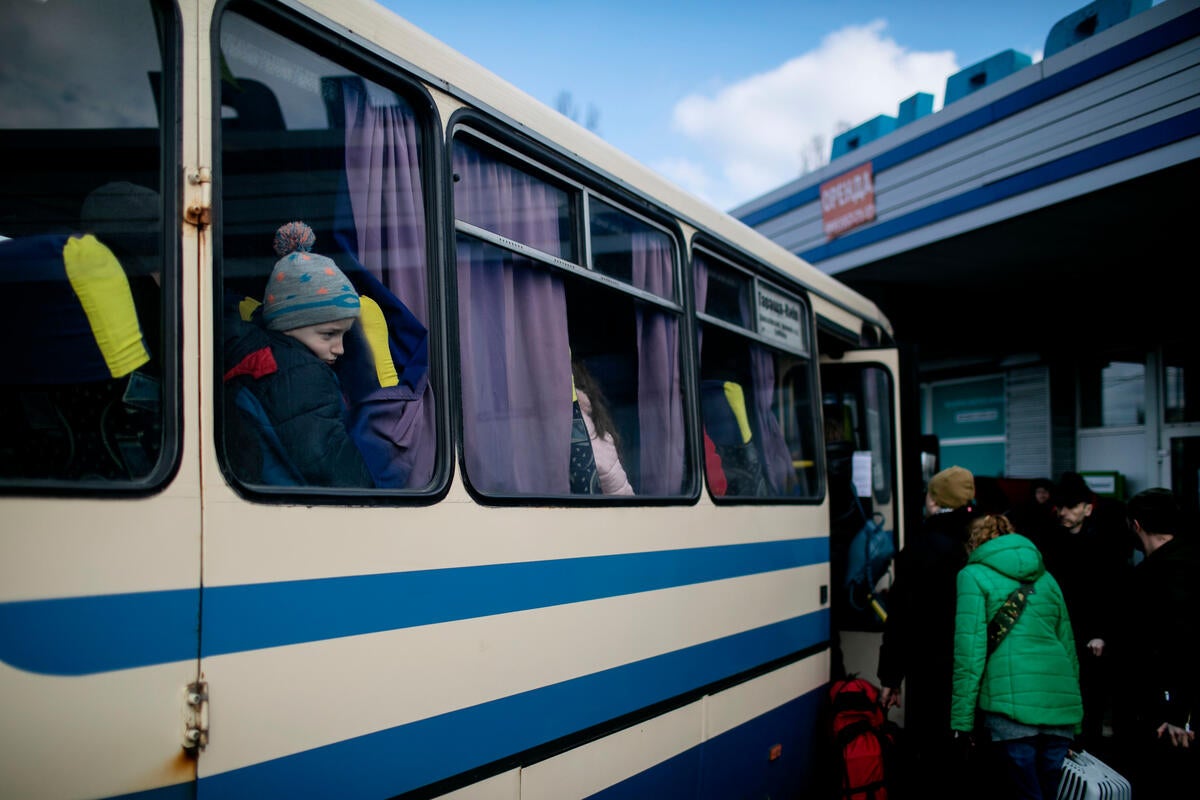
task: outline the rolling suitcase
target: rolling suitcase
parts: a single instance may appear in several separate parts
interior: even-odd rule
[[[1130,800],[1132,795],[1129,781],[1106,764],[1085,751],[1068,753],[1064,762],[1062,776],[1057,795],[1057,800]]]

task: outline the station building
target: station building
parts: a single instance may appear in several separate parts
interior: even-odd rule
[[[1096,492],[1122,499],[1151,485],[1172,487],[1196,509],[1200,488],[1200,308],[1195,293],[1200,215],[1200,0],[1096,0],[1058,22],[1048,31],[1042,61],[1009,49],[948,77],[943,107],[934,114],[930,94],[900,100],[896,116],[880,115],[835,139],[830,164],[732,210],[734,216],[873,299],[886,312],[911,355],[911,398],[921,411],[904,436],[909,453],[914,439],[937,442],[940,465],[961,464],[980,475],[1003,479],[1056,478],[1067,470],[1083,472]]]

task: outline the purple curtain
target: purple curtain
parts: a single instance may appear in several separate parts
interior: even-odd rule
[[[377,107],[371,105],[364,86],[360,80],[341,81],[344,100],[346,127],[345,167],[348,190],[357,241],[357,256],[360,263],[401,300],[423,325],[427,326],[425,222],[419,164],[417,125],[411,109],[405,104]]]
[[[670,495],[679,493],[684,475],[685,433],[683,420],[680,369],[679,321],[676,316],[639,303],[636,312],[638,355],[638,407],[640,438],[640,493],[648,495]],[[632,279],[636,287],[664,297],[673,297],[673,263],[669,239],[659,235],[636,234],[632,237],[633,259]]]
[[[754,411],[755,409],[754,434],[758,439],[768,483],[775,494],[783,494],[788,490],[790,477],[794,475],[789,449],[778,419],[772,408],[776,385],[773,353],[757,344],[749,344]],[[752,331],[753,319],[750,307],[752,293],[748,292],[741,296],[739,309],[743,326]]]
[[[774,358],[773,353],[757,345],[750,345],[751,374],[754,385],[754,402],[756,414],[755,426],[764,457],[764,465],[769,483],[776,494],[783,494],[788,491],[795,474],[788,445],[777,416],[772,407],[776,385]]]
[[[353,237],[339,236],[344,245],[352,249],[357,261],[405,306],[419,322],[427,327],[425,221],[419,163],[419,142],[416,120],[409,105],[372,106],[361,78],[337,80],[342,92],[345,126],[345,162],[346,198],[339,198],[339,208],[344,211],[347,200],[353,223]],[[383,412],[376,414],[376,425],[412,466],[405,486],[415,488],[427,486],[432,478],[436,455],[436,407],[431,384],[423,380],[417,389],[419,396],[389,401]]]
[[[570,440],[572,424],[571,375],[564,285],[553,272],[509,251],[459,235],[457,253],[465,471],[474,488],[496,494],[569,494]],[[454,146],[455,213],[458,218],[552,254],[559,255],[558,208],[550,186],[459,142]]]

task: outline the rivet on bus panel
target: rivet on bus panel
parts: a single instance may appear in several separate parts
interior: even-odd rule
[[[186,173],[186,178],[189,185],[199,187],[200,195],[197,201],[189,202],[185,211],[185,222],[198,227],[205,227],[211,223],[211,196],[212,176],[211,167],[200,167],[194,170],[189,169]]]

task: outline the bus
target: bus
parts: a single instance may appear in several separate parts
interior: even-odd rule
[[[813,788],[823,779],[821,702],[833,673],[872,670],[887,570],[856,578],[852,535],[873,519],[898,548],[903,539],[900,347],[877,305],[686,192],[377,4],[355,0],[2,0],[0,109],[0,283],[12,324],[0,398],[0,796],[15,798],[360,798],[781,797]],[[361,301],[337,362],[308,365],[338,396],[334,419],[370,478],[354,482],[302,424],[319,411],[274,355],[296,340],[261,323],[278,231],[301,222],[312,254],[335,266]],[[233,359],[242,334],[267,337],[253,359]]]

